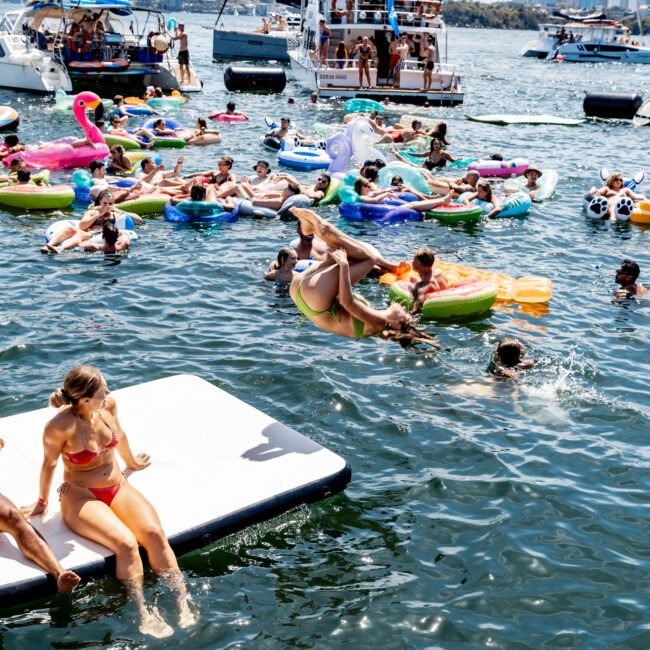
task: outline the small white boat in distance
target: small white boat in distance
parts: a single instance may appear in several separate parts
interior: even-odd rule
[[[556,59],[571,62],[605,62],[650,63],[650,49],[633,40],[627,27],[617,22],[599,19],[567,23],[562,25],[552,24],[542,24],[537,38],[527,43],[522,50],[522,56],[546,59]]]
[[[350,469],[344,459],[199,377],[188,375],[178,375],[114,391],[121,423],[134,449],[151,453],[151,466],[141,472],[126,472],[128,480],[152,502],[159,515],[172,547],[179,554],[207,545],[214,540],[303,504],[317,501],[342,491],[350,480]],[[44,425],[57,412],[50,407],[0,419],[0,431],[6,445],[0,454],[0,472],[3,494],[17,504],[32,503],[38,492],[39,474],[43,456],[42,433]],[[60,462],[54,474],[49,510],[45,517],[36,517],[30,521],[47,541],[63,566],[86,577],[106,573],[111,553],[108,549],[72,532],[62,520],[55,491],[62,480],[62,467]],[[0,607],[19,604],[43,595],[55,593],[55,582],[20,553],[12,537],[0,532]]]

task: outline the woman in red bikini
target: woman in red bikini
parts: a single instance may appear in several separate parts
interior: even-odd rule
[[[133,455],[127,437],[118,420],[116,404],[100,371],[93,366],[79,366],[66,374],[62,388],[57,389],[49,398],[50,406],[59,407],[58,413],[44,426],[44,460],[41,468],[39,498],[36,504],[25,510],[29,517],[39,515],[46,512],[54,470],[61,456],[64,464],[64,482],[59,488],[62,518],[73,531],[110,549],[116,555],[116,575],[136,603],[140,617],[140,632],[160,638],[171,635],[174,631],[162,618],[155,607],[147,608],[143,592],[143,567],[138,548],[139,543],[147,552],[150,565],[177,594],[181,627],[187,627],[195,622],[186,588],[174,554],[165,535],[155,509],[141,493],[130,485],[120,469],[115,453],[116,450],[131,471],[140,471],[150,466],[150,457],[146,454]]]

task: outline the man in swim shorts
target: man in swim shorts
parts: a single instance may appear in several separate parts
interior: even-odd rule
[[[419,280],[415,277],[411,278],[415,281],[413,292],[415,298],[412,313],[416,314],[421,312],[423,304],[427,294],[433,291],[438,291],[450,288],[448,282],[444,274],[438,269],[434,269],[435,255],[430,249],[424,248],[420,248],[415,253],[412,264],[413,269],[419,276]]]
[[[615,295],[617,299],[627,299],[636,296],[644,296],[648,291],[641,284],[636,282],[637,279],[640,274],[640,267],[635,261],[628,259],[624,259],[616,273],[615,278],[615,282],[621,286],[616,290]]]
[[[177,27],[175,36],[172,37],[173,40],[179,40],[179,45],[178,60],[180,73],[179,86],[190,85],[191,79],[189,67],[189,60],[188,37],[186,33],[184,24],[179,23]]]
[[[36,564],[46,572],[52,575],[56,581],[58,593],[68,593],[81,582],[79,576],[74,572],[65,570],[57,560],[50,546],[27,520],[17,507],[7,498],[0,494],[0,533],[6,533],[12,536],[24,556]],[[0,438],[0,451],[4,446],[4,441]]]

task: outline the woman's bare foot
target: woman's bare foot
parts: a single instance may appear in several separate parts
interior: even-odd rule
[[[143,634],[156,638],[164,638],[173,635],[173,628],[166,623],[162,618],[157,608],[155,606],[149,611],[145,609],[141,612],[141,621],[139,627],[139,631]]]
[[[198,620],[197,616],[192,611],[190,606],[192,602],[190,596],[186,596],[183,598],[179,599],[179,628],[186,628],[196,624]]]
[[[41,253],[49,254],[50,253],[54,253],[58,255],[59,251],[56,247],[51,244],[47,244],[41,248]]]
[[[60,594],[68,593],[74,589],[80,582],[80,577],[75,573],[71,571],[64,571],[56,577],[57,583],[57,589]]]

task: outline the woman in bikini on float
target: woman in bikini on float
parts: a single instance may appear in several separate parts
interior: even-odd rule
[[[418,330],[411,325],[412,317],[402,306],[394,303],[384,310],[373,309],[362,297],[353,295],[352,287],[377,266],[387,271],[394,271],[396,267],[381,257],[376,251],[339,230],[308,209],[294,208],[292,212],[300,221],[301,230],[305,235],[314,234],[321,239],[332,249],[325,260],[294,276],[290,286],[290,294],[299,310],[318,327],[332,333],[358,339],[377,335],[407,343],[420,342],[436,345],[437,340]]]
[[[130,485],[120,469],[115,453],[117,451],[130,471],[144,470],[151,464],[148,454],[133,455],[127,437],[118,420],[116,402],[111,396],[100,370],[91,366],[78,366],[66,375],[63,386],[50,395],[49,403],[60,410],[46,425],[43,436],[44,458],[40,476],[39,500],[23,512],[28,516],[42,515],[46,512],[54,470],[61,456],[64,467],[64,482],[59,488],[61,513],[64,521],[74,532],[110,549],[116,555],[116,575],[136,603],[140,615],[140,633],[162,638],[173,634],[173,629],[162,619],[156,607],[147,608],[143,592],[143,566],[139,553],[139,543],[147,552],[150,565],[176,593],[180,614],[180,627],[187,627],[196,622],[178,563],[166,537],[155,509],[141,493]]]

